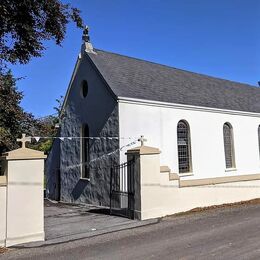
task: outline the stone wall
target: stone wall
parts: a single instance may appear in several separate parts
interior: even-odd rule
[[[54,139],[51,152],[50,152],[46,161],[45,167],[46,185],[46,194],[47,198],[59,201],[60,199],[60,140],[58,139]],[[58,133],[58,137],[59,135],[61,133]]]
[[[119,141],[115,139],[111,140],[102,138],[99,140],[90,140],[90,180],[83,179],[81,178],[80,155],[80,139],[64,140],[61,144],[61,201],[70,202],[77,202],[105,206],[109,206],[110,178],[110,171],[111,165],[119,163]],[[80,135],[80,129],[81,123],[76,118],[74,112],[68,109],[61,133],[62,136],[68,136],[72,133],[77,136]],[[114,109],[104,125],[98,136],[102,137],[113,136],[118,136],[118,108],[116,105]],[[91,130],[91,126],[89,126],[90,130],[90,136],[95,136],[98,135]],[[110,153],[115,152],[109,156],[105,155]]]
[[[61,122],[60,135],[63,136],[81,137],[81,126],[87,124],[89,128],[89,135],[92,137],[119,137],[118,103],[115,97],[105,82],[89,59],[86,54],[80,60],[76,74],[73,79],[64,110],[64,113]],[[90,140],[90,179],[81,179],[81,168],[79,165],[81,161],[81,142],[80,138],[74,138],[70,139],[64,139],[60,144],[60,185],[61,189],[60,194],[60,200],[66,202],[86,203],[105,206],[109,206],[110,170],[112,164],[119,164],[119,143],[118,139],[109,140],[111,139]],[[86,98],[82,94],[82,82],[87,80],[88,86],[88,92]],[[106,154],[114,152],[111,156],[106,156]]]

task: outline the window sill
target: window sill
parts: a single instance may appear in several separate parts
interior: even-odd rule
[[[90,178],[85,178],[81,177],[80,180],[85,181],[90,181]]]
[[[237,171],[237,169],[235,168],[229,168],[225,169],[225,172]]]
[[[188,172],[186,173],[179,173],[177,174],[181,177],[187,177],[185,176],[189,177],[187,176],[193,176],[194,175],[193,172]]]

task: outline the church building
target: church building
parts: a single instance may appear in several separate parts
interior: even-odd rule
[[[191,182],[210,180],[208,184],[220,179],[222,183],[238,180],[260,180],[260,89],[257,87],[187,71],[94,48],[90,42],[87,27],[84,32],[82,47],[75,66],[64,101],[62,109],[59,135],[64,139],[55,141],[47,162],[47,196],[66,202],[84,203],[102,206],[109,206],[110,200],[110,170],[113,165],[120,165],[127,161],[126,151],[139,145],[138,139],[142,135],[146,140],[145,145],[158,148],[160,152],[160,165],[180,181]]]

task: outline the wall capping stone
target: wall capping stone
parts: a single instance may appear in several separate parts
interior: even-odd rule
[[[190,187],[197,186],[210,185],[227,183],[236,182],[249,181],[256,180],[260,180],[260,174],[251,174],[247,175],[243,175],[229,176],[210,178],[201,179],[185,180],[181,180],[179,181],[180,187]]]
[[[170,181],[175,180],[180,180],[180,176],[176,173],[169,173],[169,179]]]
[[[10,160],[18,160],[35,159],[44,159],[47,157],[43,152],[27,148],[20,148],[3,154],[2,157],[3,159]]]
[[[167,166],[160,166],[160,171],[161,173],[166,172],[170,172],[170,168]]]
[[[141,155],[150,154],[159,154],[162,152],[157,148],[146,146],[140,146],[138,147],[137,147],[127,150],[126,155],[129,154],[136,154],[136,153]]]

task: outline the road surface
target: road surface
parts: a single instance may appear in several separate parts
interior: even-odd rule
[[[104,259],[109,260],[124,259],[260,259],[260,204],[217,209],[176,217],[171,217],[161,220],[159,223],[133,229],[103,235],[92,238],[84,239],[60,244],[37,248],[21,249],[13,249],[7,253],[0,256],[0,259],[74,259]]]

